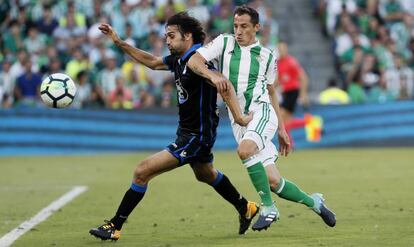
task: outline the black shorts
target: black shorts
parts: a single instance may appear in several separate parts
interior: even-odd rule
[[[214,158],[211,150],[212,150],[214,143],[206,143],[200,142],[199,136],[195,134],[179,131],[177,134],[177,137],[174,143],[172,143],[166,147],[166,150],[170,152],[173,156],[179,160],[179,165],[191,164],[198,163],[212,163]]]
[[[297,101],[299,94],[299,90],[289,90],[291,91],[283,92],[282,95],[282,99],[281,107],[292,113],[294,112],[296,107]]]

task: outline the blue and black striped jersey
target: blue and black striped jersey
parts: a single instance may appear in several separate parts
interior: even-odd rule
[[[219,121],[217,103],[217,92],[216,88],[208,83],[206,79],[196,74],[187,67],[187,63],[189,59],[201,45],[197,44],[191,47],[182,57],[175,55],[170,55],[163,58],[164,64],[168,65],[169,69],[174,72],[175,78],[175,82],[177,89],[178,104],[179,110],[179,129],[199,135],[200,141],[206,143],[214,142],[216,137],[216,130]],[[209,68],[213,68],[210,64]]]

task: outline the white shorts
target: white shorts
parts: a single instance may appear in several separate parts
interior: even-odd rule
[[[255,142],[259,150],[258,155],[264,166],[274,163],[278,156],[277,150],[275,146],[272,142],[272,140],[276,133],[278,126],[278,120],[272,105],[268,103],[261,103],[252,105],[250,109],[253,113],[253,119],[248,125],[244,127],[234,123],[234,121],[232,118],[232,125],[233,133],[238,144],[240,144],[242,140],[251,140]]]

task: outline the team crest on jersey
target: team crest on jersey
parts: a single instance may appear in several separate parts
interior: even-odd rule
[[[181,104],[185,103],[188,99],[188,94],[187,92],[182,85],[180,80],[178,79],[175,80],[177,91],[178,96],[179,104]]]
[[[256,60],[260,63],[264,61],[264,58],[262,56],[258,55],[257,57],[256,55]]]

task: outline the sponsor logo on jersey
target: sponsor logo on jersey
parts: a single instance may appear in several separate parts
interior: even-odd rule
[[[185,157],[187,156],[187,152],[184,150],[180,153],[180,157],[186,158]]]
[[[182,85],[180,80],[178,79],[176,79],[175,82],[177,90],[178,96],[179,104],[181,104],[185,103],[188,99],[188,94],[187,92]]]
[[[262,56],[258,55],[257,57],[256,55],[256,60],[260,63],[264,61],[264,58]]]

